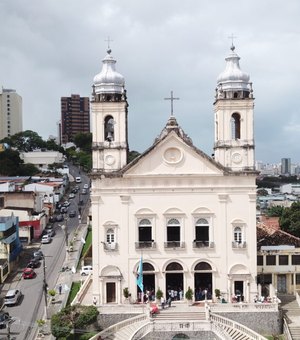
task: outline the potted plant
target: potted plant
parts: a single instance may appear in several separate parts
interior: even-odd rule
[[[51,303],[55,303],[55,299],[56,291],[55,289],[52,289],[48,291],[49,296],[50,294],[51,299]]]
[[[46,322],[44,319],[39,319],[36,321],[38,325],[38,337],[43,338],[44,336],[44,330],[43,328]]]
[[[161,300],[162,296],[163,298],[163,293],[161,289],[159,287],[157,291],[156,290],[156,295],[157,303],[160,304]]]
[[[69,244],[69,251],[72,252],[73,250],[74,243],[72,240]]]
[[[219,299],[220,301],[221,294],[220,289],[215,289],[215,295],[218,301]]]
[[[189,286],[185,294],[185,298],[187,299],[190,304],[193,298],[193,291]]]
[[[128,287],[125,287],[123,290],[123,295],[125,298],[125,302],[129,302],[129,300],[131,296],[131,293],[130,295]]]

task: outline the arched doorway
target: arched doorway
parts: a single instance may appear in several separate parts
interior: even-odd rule
[[[137,286],[137,292],[138,300],[141,302],[146,302],[146,301],[148,297],[150,301],[154,301],[155,299],[155,270],[152,264],[148,263],[149,262],[144,262],[143,265],[143,286],[144,288],[143,295],[138,285]]]
[[[168,299],[170,295],[173,301],[175,300],[179,300],[183,299],[184,286],[183,285],[183,269],[182,265],[176,262],[171,262],[173,263],[168,264],[166,268],[166,291],[164,296]]]
[[[205,298],[210,299],[208,300],[212,299],[213,288],[212,285],[212,268],[210,264],[206,262],[200,262],[195,266],[194,271],[195,271],[194,276],[194,282],[195,300],[198,301],[205,300]],[[206,295],[205,297],[205,293],[206,291]]]

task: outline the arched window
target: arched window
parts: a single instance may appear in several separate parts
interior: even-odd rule
[[[111,228],[107,230],[106,235],[106,241],[109,245],[110,244],[115,242],[115,234],[113,229]]]
[[[241,244],[242,242],[242,228],[240,227],[235,227],[234,230],[234,242]]]
[[[112,116],[107,116],[105,119],[104,125],[104,129],[105,141],[110,141],[108,142],[114,141],[114,124],[115,124],[114,120]]]
[[[237,113],[233,113],[231,117],[231,127],[232,139],[240,139],[240,115]]]
[[[139,223],[138,227],[139,241],[140,242],[152,242],[152,225],[150,220],[148,219],[142,219]]]
[[[171,262],[173,263],[168,264],[166,268],[166,271],[182,271],[183,269],[182,265],[176,262]]]
[[[169,219],[167,223],[167,242],[176,242],[180,243],[180,222],[177,220],[179,219],[171,218],[173,219]],[[178,245],[179,247],[179,244]]]
[[[212,270],[212,268],[210,264],[206,262],[199,262],[195,267],[195,271],[203,271]]]
[[[202,247],[209,246],[209,223],[206,219],[202,218],[200,218],[196,221],[195,228],[195,243],[196,247]]]
[[[155,270],[152,264],[145,262],[143,264],[143,272],[148,271],[155,271]]]

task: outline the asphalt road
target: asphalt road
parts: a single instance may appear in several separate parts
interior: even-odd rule
[[[4,307],[5,311],[9,312],[10,316],[15,320],[11,325],[10,329],[11,333],[11,339],[22,340],[30,340],[34,339],[37,326],[36,320],[42,319],[45,312],[45,297],[43,288],[44,272],[43,260],[39,267],[35,269],[37,276],[33,279],[24,280],[22,277],[22,272],[32,255],[34,250],[41,249],[45,256],[45,268],[46,280],[49,289],[57,288],[56,283],[58,275],[62,268],[66,253],[66,237],[65,233],[59,225],[66,223],[69,236],[78,225],[78,216],[72,218],[68,218],[64,222],[54,223],[54,229],[56,233],[50,244],[43,244],[37,243],[26,248],[23,253],[20,260],[20,267],[9,288],[13,288],[20,289],[22,293],[22,298],[17,306],[8,307]],[[89,198],[89,194],[83,195],[79,191],[74,199],[70,199],[70,205],[67,211],[74,210],[78,211],[78,205],[79,199],[83,199],[84,203],[81,207],[82,213]],[[78,169],[74,167],[70,167],[70,171],[74,177],[78,175],[82,177],[82,183],[78,184],[82,190],[84,184],[89,182],[88,177],[83,174],[79,174]],[[7,339],[7,328],[0,331],[0,339]],[[6,294],[4,289],[1,294]]]

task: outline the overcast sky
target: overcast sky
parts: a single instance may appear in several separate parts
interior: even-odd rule
[[[117,61],[117,69],[125,78],[129,107],[129,145],[131,150],[143,151],[150,146],[165,125],[170,114],[170,102],[164,100],[172,91],[181,100],[174,102],[174,113],[183,130],[191,137],[195,145],[209,155],[213,154],[214,130],[213,104],[217,77],[225,68],[225,58],[229,53],[231,41],[228,37],[232,34],[238,38],[233,41],[240,59],[241,69],[249,74],[253,85],[255,100],[255,125],[256,159],[268,163],[279,163],[282,157],[290,157],[293,163],[300,162],[299,146],[300,118],[300,95],[297,80],[300,74],[300,1],[258,0],[245,1],[237,0],[153,0],[149,1],[139,0],[84,0],[1,0],[0,5],[1,40],[0,45],[0,86],[16,89],[23,99],[23,128],[35,131],[45,139],[50,135],[57,135],[57,123],[60,119],[60,97],[75,94],[90,96],[93,77],[100,72],[107,48],[107,36],[111,38],[112,55]]]

